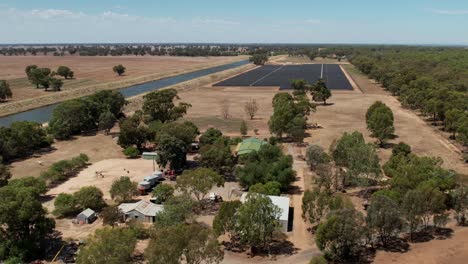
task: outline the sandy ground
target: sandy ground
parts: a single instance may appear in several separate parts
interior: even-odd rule
[[[407,253],[395,253],[382,251],[378,251],[374,261],[376,263],[383,264],[406,263],[431,264],[444,264],[448,263],[453,264],[464,264],[468,262],[468,229],[466,228],[455,227],[453,236],[447,239],[441,240],[433,240],[423,243],[410,244],[410,251]]]
[[[109,135],[105,135],[100,133],[93,136],[79,136],[72,140],[55,142],[52,146],[51,149],[42,153],[37,153],[32,157],[14,162],[10,166],[13,178],[18,178],[30,176],[39,176],[41,172],[46,170],[52,164],[60,160],[69,159],[83,153],[89,156],[91,163],[106,159],[119,158],[123,158],[124,156],[120,147],[116,143],[116,139]]]

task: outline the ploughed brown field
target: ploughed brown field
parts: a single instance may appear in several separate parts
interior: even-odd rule
[[[52,70],[56,70],[58,66],[64,65],[69,67],[74,71],[75,79],[65,81],[63,90],[67,90],[86,86],[132,79],[137,77],[148,76],[154,76],[154,79],[165,76],[184,72],[229,62],[240,59],[237,57],[180,57],[158,56],[135,56],[103,57],[95,56],[91,57],[71,56],[58,57],[54,56],[0,56],[0,80],[8,80],[13,92],[13,101],[27,99],[46,95],[54,92],[46,92],[42,89],[37,89],[27,80],[25,72],[25,67],[29,65],[36,65],[39,67],[46,67]],[[125,65],[126,69],[124,76],[118,76],[112,71],[112,67],[119,64]]]

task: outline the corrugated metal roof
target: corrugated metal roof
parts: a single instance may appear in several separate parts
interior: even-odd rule
[[[277,206],[281,209],[281,214],[279,220],[286,221],[288,221],[289,217],[289,207],[290,201],[289,197],[279,196],[266,196],[269,197],[273,204]],[[240,200],[243,204],[246,200],[246,198],[248,194],[247,192],[244,192],[241,197]]]
[[[267,144],[269,144],[268,143],[262,140],[255,138],[247,138],[249,139],[245,139],[240,143],[238,145],[236,151],[237,155],[242,155],[247,154],[253,151],[257,151],[260,150],[261,146]]]
[[[95,215],[95,211],[91,210],[93,209],[88,208],[86,209],[79,214],[79,215],[83,215],[87,217],[89,217],[93,215],[94,213]]]
[[[146,216],[155,216],[156,214],[164,209],[164,206],[162,205],[153,204],[153,203],[143,200],[140,201],[136,203],[124,203],[118,206],[120,210],[124,213],[127,213],[131,211],[135,210]]]

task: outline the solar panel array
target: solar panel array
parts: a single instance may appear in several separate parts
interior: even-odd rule
[[[257,87],[266,86],[278,86],[282,89],[290,89],[291,80],[296,79],[303,79],[312,84],[319,80],[322,76],[329,89],[338,90],[353,90],[352,86],[341,69],[337,64],[306,64],[302,65],[266,65],[247,72],[215,84],[214,86],[223,86],[227,87],[232,86],[240,87],[247,86],[253,86]]]

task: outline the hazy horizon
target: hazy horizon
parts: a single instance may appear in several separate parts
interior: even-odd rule
[[[138,1],[121,0],[96,2],[88,0],[71,1],[44,0],[39,2],[23,0],[0,0],[0,44],[32,44],[147,43],[222,43],[255,44],[358,44],[399,45],[468,45],[468,36],[465,28],[468,23],[468,3],[461,1],[416,0],[411,2],[400,0],[385,2],[366,0],[345,2],[336,0],[320,1],[291,0],[287,2],[281,1],[251,1],[241,0],[230,2],[209,0],[199,1],[180,0],[171,2],[142,0]]]

